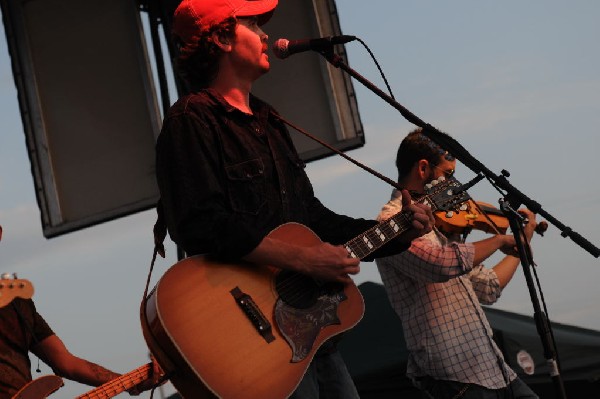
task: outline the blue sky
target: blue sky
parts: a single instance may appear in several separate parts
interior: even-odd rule
[[[384,70],[398,102],[427,122],[450,134],[493,172],[511,171],[510,183],[541,204],[547,212],[600,247],[600,232],[595,207],[600,205],[600,189],[595,166],[598,162],[600,114],[600,3],[592,0],[505,2],[459,0],[451,2],[336,0],[343,33],[358,36],[370,46]],[[49,240],[43,238],[6,44],[2,38],[0,44],[0,220],[5,232],[0,248],[1,271],[14,272],[34,282],[37,307],[74,353],[122,373],[133,369],[147,361],[147,350],[139,328],[138,309],[151,256],[153,212],[148,211]],[[598,282],[600,278],[599,261],[551,226],[545,236],[533,239],[534,257],[551,320],[600,330]],[[307,169],[319,197],[330,208],[349,215],[373,218],[390,195],[390,187],[340,158],[330,158],[310,164]],[[413,127],[400,114],[355,81],[360,112],[366,135],[366,146],[348,154],[395,180],[394,155],[400,141]],[[518,270],[496,307],[531,316],[531,302],[522,271]],[[384,85],[366,51],[356,42],[346,45],[351,66],[383,89]],[[475,199],[497,205],[500,195],[484,181],[469,191]],[[373,263],[364,263],[356,282],[380,280]],[[70,381],[61,391],[61,397],[76,396],[90,389]],[[174,247],[168,247],[169,257],[158,262],[153,280],[175,262]],[[459,164],[458,179],[466,182],[474,175]],[[500,258],[495,257],[486,264],[491,265]],[[44,375],[52,371],[42,365]]]

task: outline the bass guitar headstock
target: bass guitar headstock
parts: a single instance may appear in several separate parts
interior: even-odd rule
[[[16,274],[4,273],[0,276],[0,308],[9,304],[14,298],[19,297],[27,300],[33,296],[34,290],[30,281],[16,278]]]

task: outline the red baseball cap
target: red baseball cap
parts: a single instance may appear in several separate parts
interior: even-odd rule
[[[197,38],[200,33],[221,22],[230,17],[239,17],[260,16],[259,21],[261,25],[267,22],[270,18],[274,9],[278,5],[278,0],[183,0],[179,5],[175,11],[173,21],[173,33],[185,43],[191,43]]]

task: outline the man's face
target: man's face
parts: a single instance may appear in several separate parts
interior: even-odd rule
[[[242,74],[252,81],[269,71],[270,65],[267,54],[267,36],[258,25],[258,21],[257,17],[244,17],[238,19],[238,23],[236,27],[236,34],[233,42],[232,51],[232,61],[238,66],[237,70]]]
[[[429,164],[430,168],[429,177],[425,183],[428,183],[442,176],[443,176],[447,179],[454,175],[456,164],[456,160],[449,161],[442,157],[440,162],[436,165]]]

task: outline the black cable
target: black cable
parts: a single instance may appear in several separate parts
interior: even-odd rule
[[[373,53],[365,42],[361,39],[357,37],[356,40],[359,41],[370,55],[377,68],[378,69],[383,80],[387,88],[391,98],[395,99],[390,86],[384,73],[381,67]]]

